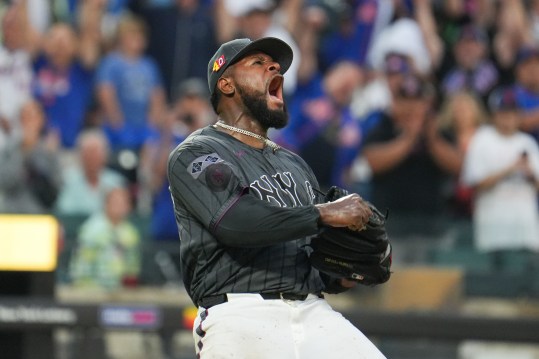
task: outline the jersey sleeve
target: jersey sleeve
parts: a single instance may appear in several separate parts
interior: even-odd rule
[[[198,145],[191,144],[181,147],[171,154],[168,165],[168,177],[170,185],[170,191],[175,204],[181,206],[207,228],[209,229],[212,222],[237,201],[247,186],[241,183],[232,165],[223,160],[213,149]]]
[[[178,151],[169,159],[169,176],[170,190],[176,206],[182,208],[197,219],[218,240],[227,246],[252,248],[271,245],[313,235],[319,232],[319,211],[312,205],[293,207],[280,207],[258,198],[249,193],[249,186],[241,181],[233,165],[224,161],[218,153],[196,146],[189,146]]]

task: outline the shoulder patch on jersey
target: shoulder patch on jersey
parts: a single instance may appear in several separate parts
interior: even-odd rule
[[[209,166],[217,163],[224,162],[217,153],[212,153],[210,154],[201,156],[197,158],[191,162],[187,169],[190,174],[196,179],[198,179],[199,175]]]
[[[206,171],[205,177],[208,187],[214,191],[218,192],[222,191],[226,189],[229,183],[232,176],[232,171],[230,167],[224,163],[219,163],[209,167]]]

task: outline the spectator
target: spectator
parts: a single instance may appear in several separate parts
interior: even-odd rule
[[[151,211],[151,237],[157,240],[178,240],[178,234],[166,172],[168,159],[170,152],[191,133],[214,122],[215,117],[208,99],[209,94],[207,84],[200,79],[194,78],[182,82],[178,91],[179,95],[158,134],[147,141],[141,154],[141,182],[149,195],[152,206]]]
[[[314,77],[311,82],[309,92],[307,97],[298,96],[291,102],[290,109],[291,122],[285,129],[280,132],[278,141],[286,147],[298,152],[312,168],[318,179],[320,186],[327,189],[334,184],[343,185],[342,173],[345,168],[349,166],[357,153],[362,134],[358,123],[351,114],[350,103],[354,90],[363,84],[364,78],[364,72],[358,65],[349,61],[344,61],[337,64],[320,80],[320,76]]]
[[[49,130],[59,132],[63,149],[72,150],[74,146],[79,133],[83,127],[86,113],[90,105],[92,98],[94,71],[100,55],[100,37],[96,34],[99,30],[99,19],[103,9],[94,1],[85,4],[86,26],[81,27],[81,31],[78,35],[70,24],[64,23],[56,23],[50,28],[44,41],[42,51],[35,60],[34,65],[35,78],[33,88],[34,94],[43,106],[47,115]]]
[[[200,0],[173,0],[171,5],[159,7],[147,6],[141,6],[135,9],[148,25],[150,31],[148,41],[148,54],[155,59],[164,78],[164,87],[169,101],[177,97],[178,84],[184,80],[193,77],[206,79],[207,73],[207,64],[199,60],[210,58],[217,47],[216,40],[216,33],[212,8],[208,1]]]
[[[444,168],[453,178],[450,197],[450,207],[454,216],[466,218],[471,217],[472,209],[473,192],[471,188],[463,183],[460,179],[463,162],[470,142],[479,127],[485,122],[486,114],[481,102],[473,93],[466,91],[460,91],[447,98],[443,104],[437,120],[436,128],[432,128],[436,141],[433,141],[432,151],[436,151],[439,154],[434,158],[438,158],[440,167]]]
[[[322,37],[320,47],[320,56],[321,60],[320,67],[322,72],[338,62],[346,60],[353,62],[361,66],[365,66],[368,51],[372,45],[373,40],[384,27],[387,26],[391,17],[387,16],[394,12],[394,4],[390,1],[364,0],[350,2],[344,2],[340,7],[336,14],[337,20],[335,29],[331,30]]]
[[[105,122],[104,129],[107,134],[113,150],[131,149],[137,153],[150,134],[150,126],[158,124],[162,117],[165,103],[164,93],[158,68],[153,59],[143,55],[147,42],[147,30],[143,21],[133,17],[126,17],[120,24],[118,30],[118,50],[104,57],[98,70],[97,81],[98,100],[103,110]]]
[[[463,176],[464,183],[474,187],[475,195],[473,220],[476,246],[479,250],[486,251],[526,249],[539,252],[539,212],[537,198],[539,183],[539,147],[532,137],[518,130],[519,124],[518,108],[514,92],[506,89],[495,92],[490,102],[493,113],[493,125],[486,126],[478,131],[471,141],[464,165]]]
[[[28,24],[26,1],[22,1],[8,7],[1,20],[2,32],[2,43],[0,47],[0,148],[3,146],[11,135],[20,136],[19,117],[19,113],[22,107],[31,97],[31,89],[30,87],[32,76],[30,61],[30,48],[29,39],[32,33]]]
[[[391,105],[392,98],[397,91],[407,74],[412,74],[416,72],[412,61],[408,56],[399,53],[391,52],[386,55],[383,68],[381,73],[374,72],[370,81],[365,87],[357,89],[354,94],[351,106],[354,116],[362,120],[366,119],[375,113],[376,116],[379,112],[387,110]]]
[[[533,35],[533,29],[529,16],[533,11],[527,11],[525,7],[525,3],[531,3],[523,1],[501,1],[498,6],[495,32],[492,43],[492,52],[501,76],[499,84],[505,86],[511,84],[513,81],[512,73],[518,50],[525,46],[532,46],[535,42]]]
[[[123,286],[130,287],[137,284],[141,265],[140,235],[137,229],[128,219],[131,209],[129,192],[123,188],[113,188],[107,194],[103,209],[94,214],[82,224],[79,232],[78,243],[71,265],[71,277],[75,286],[99,287],[109,290],[119,289]]]
[[[429,248],[436,244],[433,239],[438,238],[445,229],[442,222],[444,210],[443,184],[446,179],[446,175],[435,157],[439,153],[431,148],[436,138],[429,136],[427,120],[433,99],[433,89],[425,82],[414,76],[409,76],[404,79],[393,101],[391,108],[383,114],[378,124],[371,131],[365,141],[362,153],[372,172],[372,201],[380,208],[389,208],[392,220],[388,223],[399,237],[419,241],[413,246],[411,242],[395,251],[399,260],[410,262],[425,260]]]
[[[80,164],[67,169],[63,175],[63,186],[60,192],[56,205],[56,210],[63,215],[90,215],[100,210],[103,206],[105,194],[112,188],[124,186],[125,179],[117,173],[105,167],[109,153],[107,140],[103,133],[97,130],[87,130],[81,133],[77,141],[77,148]]]
[[[45,118],[41,106],[36,101],[32,100],[23,105],[20,116],[21,138],[12,137],[6,146],[0,150],[0,199],[0,212],[7,213],[46,213],[51,210],[59,191],[61,179],[59,175],[60,171],[57,152],[58,140],[51,135],[44,137],[42,135],[45,124]]]
[[[515,71],[517,81],[514,87],[516,99],[518,106],[521,111],[522,120],[520,124],[523,130],[533,135],[539,141],[539,50],[534,47],[525,46],[520,49],[517,54]]]
[[[487,0],[445,0],[441,1],[432,2],[432,6],[435,13],[437,26],[437,30],[445,44],[445,48],[452,48],[457,40],[462,27],[463,26],[471,23],[485,29],[489,29],[495,24],[496,11],[496,7],[499,3],[503,6],[508,2],[498,3]]]
[[[484,31],[480,28],[470,25],[461,29],[458,40],[454,46],[453,50],[456,64],[441,80],[442,91],[444,95],[449,95],[460,90],[468,90],[473,92],[480,96],[485,100],[490,92],[497,84],[499,74],[493,63],[488,58],[488,40]]]

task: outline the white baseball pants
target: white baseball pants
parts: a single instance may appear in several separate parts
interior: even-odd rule
[[[207,309],[200,307],[193,328],[197,358],[204,359],[223,359],[227,358],[242,359],[330,359],[334,358],[357,359],[385,359],[385,357],[364,334],[339,313],[333,310],[326,300],[310,294],[305,301],[281,300],[266,300],[257,294],[228,294],[228,302]]]

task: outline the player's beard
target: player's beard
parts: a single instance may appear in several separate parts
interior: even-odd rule
[[[288,122],[288,113],[285,103],[282,109],[277,110],[273,110],[268,107],[266,93],[255,91],[251,91],[241,87],[238,87],[238,91],[243,101],[246,110],[250,116],[258,121],[263,128],[267,129],[272,128],[279,129],[285,127]]]

